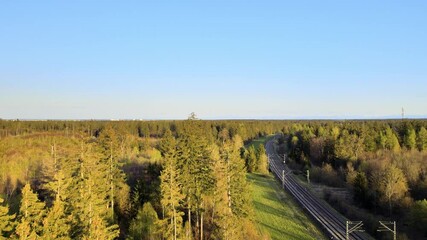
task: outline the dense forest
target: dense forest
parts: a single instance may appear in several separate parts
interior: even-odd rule
[[[210,121],[195,120],[169,121],[8,121],[1,120],[0,125],[0,229],[3,238],[32,239],[258,239],[264,238],[254,225],[253,212],[246,176],[247,172],[267,173],[267,160],[264,147],[244,149],[244,144],[261,136],[277,133],[281,133],[283,137],[279,139],[281,153],[289,156],[291,160],[288,164],[296,170],[310,170],[312,180],[333,187],[348,189],[352,199],[342,199],[333,192],[325,190],[325,198],[336,208],[352,219],[363,220],[373,233],[378,219],[396,219],[409,238],[426,234],[427,218],[427,122],[423,120],[341,121],[266,121],[244,120]]]
[[[0,121],[0,189],[1,193],[0,224],[1,235],[6,238],[33,239],[241,239],[260,239],[260,234],[253,225],[250,192],[247,184],[243,145],[245,141],[275,132],[281,124],[269,121],[209,121],[188,120],[184,121]]]
[[[377,232],[379,220],[388,220],[397,221],[401,238],[421,239],[427,237],[427,120],[385,120],[383,121],[340,121],[332,122],[316,121],[304,122],[288,125],[284,131],[285,135],[279,140],[281,144],[281,153],[288,154],[290,160],[289,165],[295,170],[303,172],[310,170],[310,178],[318,183],[324,184],[331,187],[324,189],[324,197],[331,205],[351,219],[364,221],[367,230],[376,237],[380,236]],[[347,189],[351,199],[338,193],[333,189]]]

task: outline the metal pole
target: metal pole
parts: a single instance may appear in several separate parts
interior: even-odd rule
[[[307,182],[310,183],[309,174],[309,170],[307,168]]]
[[[285,170],[282,170],[282,180],[283,188],[285,188]]]
[[[394,240],[396,240],[396,221],[393,222],[394,228],[394,233],[393,231],[394,235]]]
[[[348,227],[348,221],[346,221],[346,240],[349,240],[349,236]]]

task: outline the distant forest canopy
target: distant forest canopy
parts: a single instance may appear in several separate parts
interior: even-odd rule
[[[427,120],[363,120],[341,121],[315,120],[293,121],[271,120],[222,120],[142,121],[0,121],[0,235],[18,238],[90,238],[97,236],[103,239],[125,238],[130,239],[259,239],[263,237],[253,225],[251,203],[245,176],[246,172],[267,172],[264,147],[244,149],[244,144],[261,136],[278,133],[282,134],[280,151],[290,157],[296,169],[310,168],[315,181],[334,186],[345,187],[353,192],[355,204],[388,216],[402,216],[414,226],[424,226],[426,210],[427,186]]]

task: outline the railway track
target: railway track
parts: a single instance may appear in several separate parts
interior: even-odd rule
[[[269,164],[271,172],[283,182],[284,182],[284,188],[288,190],[301,205],[323,228],[331,239],[346,240],[346,223],[347,219],[320,200],[300,184],[290,172],[290,170],[283,163],[281,158],[277,154],[274,148],[274,140],[271,140],[266,143],[266,150],[269,157]],[[357,240],[365,240],[372,239],[368,234],[357,232],[351,232],[348,239]],[[284,170],[286,176],[282,176]]]

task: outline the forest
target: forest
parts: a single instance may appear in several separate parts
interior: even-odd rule
[[[206,121],[202,120],[158,121],[37,121],[0,120],[0,231],[3,238],[22,239],[261,239],[266,237],[256,229],[246,172],[268,173],[264,146],[244,148],[245,144],[262,136],[280,134],[280,153],[289,156],[289,164],[296,172],[308,170],[314,183],[347,190],[351,197],[344,198],[325,188],[324,197],[331,205],[349,218],[363,220],[370,233],[375,231],[377,221],[387,219],[398,221],[401,238],[415,239],[426,236],[427,212],[427,120],[362,120],[342,121],[312,120],[302,121],[238,120]]]
[[[288,164],[295,170],[303,172],[310,170],[310,177],[314,182],[328,186],[323,191],[324,199],[340,212],[349,218],[363,221],[368,232],[379,239],[380,235],[377,231],[380,220],[396,221],[398,226],[400,239],[423,239],[427,237],[427,128],[427,120],[382,120],[380,121],[341,121],[327,122],[317,121],[303,122],[287,125],[283,136],[280,140],[282,154],[288,154],[290,160]],[[335,189],[342,189],[349,194],[339,194]]]
[[[262,123],[254,121],[202,121],[196,120],[172,121],[22,121],[0,121],[0,189],[1,193],[0,226],[1,235],[5,238],[20,239],[241,239],[260,239],[260,234],[253,225],[253,214],[247,182],[243,146],[244,142],[276,131],[280,123],[267,121]],[[265,172],[267,165],[264,161]]]

